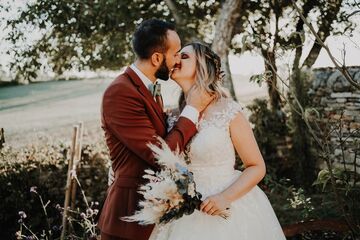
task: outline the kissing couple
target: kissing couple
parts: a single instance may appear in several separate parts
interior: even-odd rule
[[[114,179],[107,192],[107,196],[99,216],[98,226],[101,232],[101,240],[144,239],[199,240],[239,239],[254,240],[280,240],[285,238],[278,220],[266,195],[257,185],[266,174],[266,167],[250,125],[244,114],[240,105],[229,97],[222,87],[221,59],[205,44],[194,42],[181,47],[181,42],[173,24],[156,19],[142,21],[132,36],[132,48],[138,59],[111,83],[103,95],[101,121],[110,155]],[[122,221],[121,217],[133,215],[142,196],[137,192],[140,185],[145,184],[144,170],[148,169],[159,170],[155,157],[148,144],[157,144],[157,137],[161,137],[172,150],[186,151],[190,162],[188,168],[193,173],[197,189],[203,196],[200,210],[169,223],[165,229],[152,225],[143,226],[137,223]],[[167,115],[164,113],[160,87],[157,79],[166,80],[172,78],[181,88],[183,93],[179,105],[177,121],[169,127]],[[246,168],[242,171],[234,170],[236,150]],[[218,216],[226,209],[230,209],[231,216],[226,220]]]

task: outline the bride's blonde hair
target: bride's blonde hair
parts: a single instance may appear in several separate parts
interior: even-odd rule
[[[219,56],[206,45],[202,43],[198,42],[193,42],[183,46],[191,46],[195,52],[196,62],[195,85],[199,87],[201,90],[205,90],[207,92],[211,95],[215,95],[215,101],[223,97],[228,97],[228,94],[224,91],[222,87],[222,83],[224,78],[224,74],[221,70],[221,60]],[[182,108],[184,104],[184,95],[182,92],[179,102],[180,108]]]

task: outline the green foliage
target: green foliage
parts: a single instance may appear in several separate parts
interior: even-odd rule
[[[251,76],[249,80],[249,82],[253,82],[257,84],[261,87],[263,82],[265,82],[272,77],[272,72],[270,71],[266,71],[260,74],[256,74]]]
[[[293,50],[304,43],[305,39],[305,35],[309,36],[309,32],[305,32],[303,28],[303,22],[299,20],[298,14],[293,14],[295,11],[291,1],[272,1],[252,0],[250,1],[244,1],[242,8],[242,20],[237,27],[240,31],[236,32],[242,38],[242,42],[233,42],[232,48],[235,53],[241,53],[247,50],[259,50],[265,53],[274,49],[279,49],[278,55],[284,50]],[[357,27],[357,23],[352,21],[348,17],[352,12],[354,8],[358,7],[356,2],[352,1],[328,1],[324,0],[318,1],[300,0],[295,3],[301,7],[305,15],[310,12],[313,13],[309,17],[310,22],[320,27],[319,34],[326,37],[330,34],[337,35],[347,33],[351,33]],[[270,23],[277,25],[275,30],[269,27]],[[277,24],[281,22],[281,26]]]
[[[313,203],[312,196],[306,192],[301,188],[297,188],[292,185],[290,179],[283,178],[279,178],[273,173],[268,173],[262,181],[260,185],[267,195],[276,214],[282,226],[299,222],[304,222],[316,218],[317,205]]]
[[[316,180],[313,185],[318,187],[321,194],[322,205],[326,206],[330,209],[338,209],[339,202],[336,198],[334,191],[338,193],[341,198],[340,200],[346,213],[349,217],[354,225],[360,226],[360,182],[356,179],[359,179],[360,175],[353,169],[349,170],[345,168],[339,166],[331,169],[334,178],[335,184],[332,186],[331,179],[330,169],[324,169],[319,172]],[[339,215],[343,215],[345,213],[339,213]]]
[[[246,51],[253,51],[263,57],[266,71],[273,73],[267,79],[268,89],[271,108],[280,112],[283,104],[279,91],[279,86],[278,82],[281,77],[279,76],[278,67],[284,68],[277,64],[282,57],[290,54],[294,56],[288,66],[289,69],[292,68],[293,72],[304,66],[310,68],[315,62],[319,54],[322,47],[313,40],[312,33],[306,28],[304,23],[295,9],[292,1],[268,1],[255,0],[251,1],[244,1],[242,8],[245,10],[241,12],[241,21],[237,23],[235,36],[242,41],[233,41],[231,46],[233,53],[240,54]],[[331,35],[350,33],[354,30],[357,24],[349,18],[343,17],[349,14],[349,6],[357,5],[352,1],[322,1],[299,0],[294,2],[299,6],[303,15],[314,25],[319,29],[318,33],[324,41]],[[311,48],[311,51],[305,54],[303,50],[305,44]],[[305,59],[302,66],[300,64],[301,57]],[[281,61],[288,62],[288,58]]]
[[[134,1],[126,0],[118,1],[101,0],[71,1],[37,0],[27,4],[23,11],[19,12],[19,17],[8,21],[7,25],[13,30],[7,38],[15,45],[15,58],[11,66],[17,73],[18,78],[24,78],[28,80],[35,79],[39,70],[43,64],[40,59],[46,58],[50,67],[55,73],[60,74],[69,69],[89,69],[93,70],[104,69],[116,70],[130,63],[134,58],[131,48],[131,37],[136,27],[143,19],[158,18],[174,22],[174,19],[164,1],[148,1],[142,0]],[[174,1],[177,13],[183,21],[178,26],[180,35],[183,39],[200,38],[206,29],[203,25],[208,26],[209,22],[213,22],[213,16],[218,7],[218,3],[208,4],[209,1],[194,1],[191,5],[185,1]],[[26,38],[24,33],[27,29],[41,30],[41,38],[33,43],[27,48],[21,47]]]
[[[48,218],[50,225],[58,229],[61,224],[62,217],[56,207],[58,204],[62,207],[64,200],[69,146],[63,144],[55,145],[46,144],[41,146],[32,146],[18,150],[6,147],[0,150],[0,195],[2,200],[0,203],[1,214],[0,215],[0,225],[2,226],[1,239],[14,239],[15,233],[18,229],[18,211],[25,211],[30,220],[29,227],[37,234],[46,228],[46,219],[42,211],[42,206],[34,194],[30,192],[30,187],[37,186],[37,192],[45,199],[50,201],[48,208]],[[84,146],[82,158],[78,171],[78,177],[87,196],[87,201],[100,202],[104,199],[107,184],[107,177],[108,161],[104,146],[98,143]],[[85,209],[84,203],[82,199],[81,192],[77,190],[76,206],[81,209]],[[59,230],[53,230],[55,235],[59,234]],[[80,227],[74,230],[82,231]]]
[[[272,172],[277,175],[286,177],[285,171],[291,167],[291,165],[288,165],[288,157],[286,153],[288,130],[289,132],[288,126],[283,122],[279,121],[279,119],[283,119],[283,115],[279,116],[280,112],[274,112],[268,108],[268,101],[264,99],[255,99],[253,103],[247,107],[252,113],[249,118],[249,120],[254,126],[253,131],[261,152],[263,156],[266,163],[268,172]],[[280,148],[278,148],[282,146],[285,148],[282,151]]]
[[[353,146],[353,144],[344,142],[341,119],[338,122],[329,119],[313,107],[307,94],[310,82],[307,72],[299,71],[293,75],[293,84],[297,84],[295,90],[297,98],[295,99],[292,91],[288,94],[288,106],[291,106],[291,115],[285,120],[288,123],[288,135],[291,139],[290,161],[287,162],[281,159],[276,164],[267,161],[268,173],[264,180],[266,191],[281,222],[289,224],[291,223],[311,221],[310,220],[334,219],[335,221],[346,222],[350,231],[346,233],[343,233],[343,239],[357,239],[360,233],[360,209],[359,204],[360,186],[357,179],[359,179],[359,174],[357,172],[355,160],[358,147]],[[254,134],[265,141],[259,141],[260,149],[266,153],[263,153],[266,162],[268,158],[267,148],[270,153],[275,153],[278,148],[271,140],[272,136],[267,133],[267,129],[263,127],[263,119],[271,119],[272,113],[267,107],[266,101],[258,101],[250,108],[253,113],[251,120],[255,124]],[[355,152],[354,167],[346,166],[345,161],[349,162],[349,159],[346,160],[343,153],[342,165],[332,162],[337,162],[333,154],[333,143],[329,142],[330,138],[333,140],[334,137],[340,142],[341,149],[352,149]],[[279,174],[279,172],[271,170],[274,168],[288,164],[291,166],[288,170]],[[317,167],[317,158],[327,163],[327,168],[320,170]],[[276,131],[276,122],[271,121],[270,131]],[[262,82],[263,76],[260,75],[253,78],[253,81]],[[311,236],[323,236],[320,232],[310,234]],[[283,184],[282,178],[285,176],[289,179]],[[344,234],[349,234],[347,238]],[[277,134],[274,139],[278,138]],[[317,178],[316,174],[319,171]],[[305,237],[305,233],[302,236]],[[336,235],[339,238],[339,234]]]
[[[282,226],[286,228],[289,225],[319,220],[326,220],[331,219],[343,222],[342,214],[339,210],[338,203],[335,198],[331,185],[328,183],[329,179],[328,172],[325,170],[319,173],[318,180],[314,182],[317,192],[309,192],[300,187],[299,188],[292,185],[290,179],[280,178],[271,173],[266,175],[260,185],[267,195]],[[340,194],[343,198],[343,203],[355,224],[359,225],[359,216],[360,210],[358,204],[359,200],[359,182],[356,186],[352,186],[346,194],[343,185],[337,180],[338,185],[337,190],[340,190]],[[327,231],[304,231],[301,235],[290,239],[358,239],[348,232],[338,233],[334,233]],[[341,170],[336,170],[338,176],[346,176]],[[323,184],[326,184],[326,189],[322,190]]]

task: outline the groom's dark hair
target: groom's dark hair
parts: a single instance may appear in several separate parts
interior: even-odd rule
[[[168,47],[167,44],[167,31],[171,30],[175,31],[175,27],[174,24],[157,19],[150,19],[142,22],[137,28],[133,35],[132,43],[133,49],[139,59],[148,59],[155,52],[161,52],[165,53]]]

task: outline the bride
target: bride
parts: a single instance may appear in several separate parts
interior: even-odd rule
[[[181,63],[172,71],[171,78],[179,84],[183,90],[185,99],[193,87],[198,87],[216,96],[214,100],[203,113],[198,124],[198,132],[188,145],[187,152],[190,161],[189,168],[193,173],[197,189],[204,197],[199,211],[196,210],[193,214],[187,215],[164,226],[154,228],[150,239],[193,240],[217,240],[221,239],[230,240],[278,240],[285,239],[282,229],[267,197],[257,185],[266,174],[266,167],[250,126],[242,111],[242,107],[223,92],[221,87],[222,73],[220,69],[220,58],[208,47],[200,43],[190,43],[181,50]],[[234,169],[235,159],[235,148],[245,166],[245,170],[241,172]],[[228,211],[230,215],[226,220],[218,215]]]

